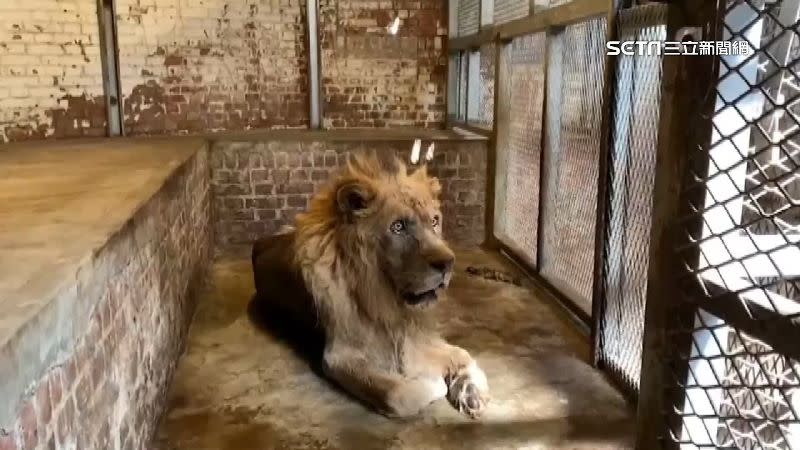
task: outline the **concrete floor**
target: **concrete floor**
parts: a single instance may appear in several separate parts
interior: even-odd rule
[[[493,398],[482,419],[472,421],[455,412],[444,399],[432,404],[419,418],[405,421],[390,420],[369,411],[316,375],[304,359],[247,310],[254,289],[250,265],[246,257],[220,257],[214,266],[213,279],[192,326],[187,352],[180,363],[169,399],[170,406],[157,437],[156,448],[161,450],[334,449],[512,449],[595,450],[632,448],[633,411],[601,375],[589,366],[587,338],[577,334],[559,308],[541,301],[534,287],[489,280],[467,272],[467,266],[491,267],[515,275],[515,271],[497,256],[480,251],[460,251],[449,299],[438,307],[443,333],[449,341],[468,349],[487,373]]]

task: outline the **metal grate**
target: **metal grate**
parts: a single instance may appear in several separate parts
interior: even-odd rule
[[[602,312],[599,318],[599,358],[605,369],[632,393],[638,392],[641,363],[652,202],[652,187],[654,181],[661,95],[662,56],[645,55],[620,55],[616,60],[616,81],[613,128],[613,143],[610,157],[606,236],[604,252],[603,289],[604,295]],[[618,18],[618,41],[665,41],[666,35],[667,5],[649,5],[622,11]]]
[[[529,14],[530,6],[529,0],[495,0],[494,5],[494,24],[500,24],[505,23],[515,19],[521,18],[526,16]]]
[[[486,127],[491,127],[493,123],[494,109],[494,95],[496,56],[496,46],[492,44],[485,44],[476,52],[470,53],[470,63],[468,87],[468,122]]]
[[[574,0],[534,0],[531,2],[534,13],[542,10],[551,8],[569,3]]]
[[[479,31],[480,21],[480,16],[481,0],[459,0],[457,18],[458,16],[458,36],[466,36],[477,33]]]
[[[540,253],[540,270],[543,277],[578,304],[587,314],[591,314],[591,302],[597,197],[596,181],[598,177],[598,169],[602,114],[602,94],[604,79],[606,28],[606,18],[602,17],[566,27],[563,32],[553,35],[550,44],[548,60],[547,136],[544,155],[543,238]]]
[[[682,384],[684,391],[683,404],[674,414],[680,418],[680,426],[670,435],[683,448],[712,449],[724,448],[754,450],[791,450],[800,448],[800,425],[797,414],[800,409],[800,362],[782,355],[766,343],[740,330],[728,325],[721,319],[701,309],[695,314],[690,351],[679,362],[689,370]]]
[[[700,191],[706,200],[691,204],[692,215],[678,219],[676,225],[688,238],[688,243],[677,250],[686,268],[679,276],[681,295],[676,301],[673,327],[669,338],[671,342],[689,341],[692,351],[677,352],[669,363],[679,395],[674,400],[669,437],[683,448],[800,449],[800,333],[800,194],[800,118],[796,107],[800,98],[798,20],[800,16],[800,1],[730,0],[722,10],[725,41],[731,42],[731,48],[742,48],[736,41],[746,41],[754,53],[720,56],[719,78],[714,90],[716,101],[710,142],[697,142],[690,177],[683,189],[685,197]],[[710,119],[697,118],[697,122],[708,124]],[[701,224],[694,233],[692,223]]]
[[[514,39],[505,49],[501,57],[501,63],[504,67],[502,91],[500,95],[502,120],[498,120],[498,149],[495,227],[498,238],[522,257],[532,266],[536,265],[538,230],[539,188],[544,98],[546,33],[538,33]]]

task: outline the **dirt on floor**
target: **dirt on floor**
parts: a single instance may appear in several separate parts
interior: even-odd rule
[[[560,308],[550,303],[513,268],[497,255],[478,250],[458,252],[456,271],[447,300],[437,307],[442,333],[450,342],[469,350],[487,374],[492,400],[482,418],[474,421],[460,415],[443,399],[431,405],[417,419],[391,420],[372,412],[323,379],[295,347],[287,345],[281,334],[262,323],[250,304],[254,290],[249,258],[238,256],[219,257],[214,265],[213,277],[193,322],[188,348],[179,365],[170,396],[170,405],[155,442],[159,450],[339,449],[344,450],[391,449],[504,449],[603,450],[632,448],[635,417],[631,406],[589,363],[589,340],[578,332]]]

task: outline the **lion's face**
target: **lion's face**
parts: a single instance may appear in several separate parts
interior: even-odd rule
[[[422,305],[436,300],[440,292],[449,285],[454,261],[454,254],[441,237],[441,212],[436,208],[410,208],[400,202],[388,202],[383,213],[375,225],[381,236],[380,249],[378,256],[380,266],[404,301],[411,306]]]
[[[407,306],[414,307],[428,304],[435,301],[450,282],[455,256],[442,237],[442,215],[437,197],[440,191],[438,180],[428,176],[424,167],[408,175],[403,165],[394,173],[385,174],[377,178],[355,178],[341,184],[336,192],[340,210],[346,217],[343,227],[350,229],[360,242],[368,242],[374,253],[374,262],[391,286]]]

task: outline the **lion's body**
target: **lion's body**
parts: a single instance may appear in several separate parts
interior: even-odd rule
[[[466,351],[446,343],[436,334],[429,307],[425,306],[430,298],[436,299],[449,281],[453,253],[440,237],[438,183],[423,170],[408,174],[404,165],[396,163],[394,169],[387,168],[374,158],[356,158],[332,183],[313,198],[308,212],[298,216],[293,230],[258,241],[252,250],[257,293],[261,297],[267,297],[302,326],[321,330],[326,340],[322,364],[326,374],[354,395],[386,414],[403,416],[414,414],[429,403],[446,395],[456,407],[474,416],[484,407],[487,388],[483,374]],[[401,229],[397,217],[404,217]]]

